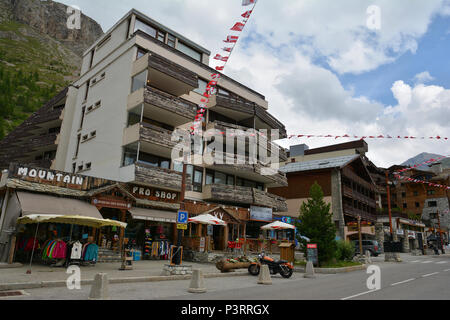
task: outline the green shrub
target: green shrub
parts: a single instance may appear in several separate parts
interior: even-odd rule
[[[351,261],[353,258],[355,253],[355,249],[353,243],[347,241],[341,240],[337,241],[336,259],[339,261]]]

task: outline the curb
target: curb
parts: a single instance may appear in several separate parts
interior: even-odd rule
[[[66,286],[66,280],[60,280],[58,281],[43,281],[39,282],[17,283],[0,284],[0,292],[3,291],[21,290],[28,289],[49,288],[64,287]],[[158,276],[140,277],[118,278],[114,278],[109,280],[110,285],[111,284],[138,283],[139,282],[157,282],[168,281],[185,280],[189,280],[193,277],[190,275],[174,275],[172,276]],[[244,276],[249,274],[246,272],[238,272],[234,273],[229,273],[225,274],[221,273],[215,273],[205,274],[203,278],[218,278],[240,276]],[[81,285],[92,285],[94,281],[93,279],[91,280],[81,280]]]
[[[314,272],[318,274],[331,274],[344,273],[358,271],[365,270],[367,267],[367,265],[362,265],[360,266],[356,266],[340,268],[314,268]],[[295,269],[294,267],[294,272],[305,273],[305,268],[297,267]]]

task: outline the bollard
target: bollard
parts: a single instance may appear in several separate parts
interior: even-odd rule
[[[309,278],[313,279],[316,278],[314,270],[314,267],[313,262],[309,261],[308,260],[305,271],[304,278]]]
[[[205,288],[203,275],[201,270],[195,269],[197,270],[193,270],[193,272],[189,289],[188,288],[188,292],[193,293],[204,293],[206,292],[206,288]]]
[[[273,284],[272,283],[272,281],[269,268],[268,265],[261,265],[259,277],[258,282],[258,284],[269,285]]]
[[[89,297],[89,300],[105,300],[109,299],[109,282],[106,273],[100,273],[95,276],[95,277],[93,285],[92,285]]]

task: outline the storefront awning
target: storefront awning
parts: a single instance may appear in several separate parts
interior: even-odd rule
[[[74,199],[56,197],[43,194],[37,194],[25,192],[16,192],[21,206],[22,216],[35,215],[52,215],[75,216],[81,216],[99,219],[104,219],[95,206],[83,201]]]
[[[177,221],[177,213],[172,211],[167,211],[151,209],[147,209],[134,207],[133,208],[128,210],[131,214],[133,219],[140,220],[155,221],[159,222],[176,223]]]

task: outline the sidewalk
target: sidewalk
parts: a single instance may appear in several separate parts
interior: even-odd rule
[[[80,267],[81,271],[81,284],[91,284],[97,273],[106,273],[111,283],[119,283],[153,281],[159,281],[182,280],[190,279],[192,275],[183,275],[161,276],[164,267],[169,261],[133,261],[133,270],[120,271],[121,263],[99,263],[94,266],[86,267]],[[0,291],[25,289],[45,287],[56,287],[65,286],[66,281],[70,275],[66,273],[67,269],[63,268],[45,266],[36,264],[32,266],[32,275],[25,274],[30,265],[25,265],[13,268],[0,268]],[[236,276],[248,274],[247,270],[238,270],[232,273],[222,273],[211,263],[206,264],[186,262],[182,266],[192,266],[192,269],[198,269],[202,271],[205,278],[213,277]]]

